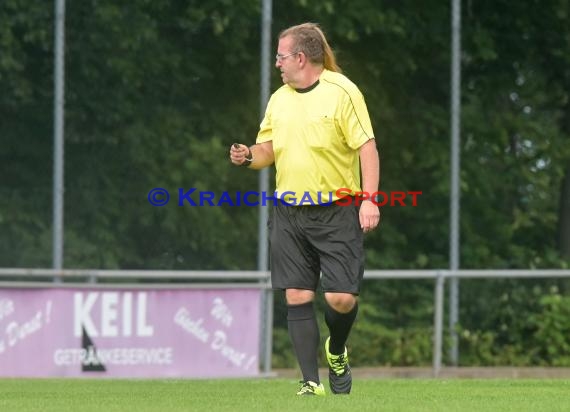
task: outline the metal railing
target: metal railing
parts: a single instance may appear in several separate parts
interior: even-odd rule
[[[438,377],[441,371],[442,363],[443,327],[444,299],[444,291],[445,279],[460,278],[545,278],[570,277],[570,270],[555,270],[545,269],[523,270],[498,270],[487,269],[483,270],[459,270],[455,271],[447,270],[382,270],[365,272],[365,279],[435,279],[434,296],[434,322],[433,326],[434,330],[433,343],[433,376]]]
[[[33,269],[23,268],[0,268],[0,288],[29,287],[74,287],[80,284],[92,287],[109,287],[120,288],[131,287],[155,289],[170,288],[204,288],[229,287],[233,288],[252,287],[263,289],[267,295],[272,294],[269,271],[202,271],[138,270]],[[439,376],[442,364],[444,301],[444,287],[446,279],[457,278],[538,278],[546,279],[564,277],[570,277],[570,270],[535,269],[531,270],[461,270],[455,271],[443,270],[373,270],[365,272],[364,279],[398,279],[402,280],[417,279],[432,279],[436,282],[434,286],[433,355],[433,377]],[[268,374],[271,369],[271,352],[272,344],[269,331],[272,327],[272,317],[262,317],[261,324],[263,371]],[[150,280],[183,280],[194,281],[191,283],[153,283],[143,282]],[[271,308],[262,307],[262,314]],[[138,283],[133,283],[133,279],[143,281]],[[273,301],[263,298],[263,302]]]

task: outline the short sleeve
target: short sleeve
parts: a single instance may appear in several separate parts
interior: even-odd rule
[[[346,94],[343,100],[342,117],[341,127],[347,143],[349,147],[356,150],[369,140],[374,139],[374,134],[366,104],[362,93],[358,90],[352,90]]]
[[[263,118],[261,122],[259,131],[256,139],[256,143],[258,144],[274,140],[273,139],[272,132],[273,128],[272,123],[272,116],[271,114],[272,110],[272,106],[273,96],[269,101]]]

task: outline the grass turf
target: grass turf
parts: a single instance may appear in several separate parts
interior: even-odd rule
[[[206,411],[210,412],[227,411],[328,411],[407,411],[534,411],[570,411],[570,380],[508,379],[462,380],[412,379],[356,379],[353,386],[353,393],[349,396],[332,396],[325,381],[327,397],[302,397],[294,395],[300,386],[297,381],[288,379],[166,380],[56,379],[0,379],[0,411],[7,412],[55,411],[59,412],[94,411],[128,411],[143,412]]]

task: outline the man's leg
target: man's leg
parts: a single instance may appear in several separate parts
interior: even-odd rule
[[[324,395],[325,392],[318,375],[318,350],[320,341],[319,330],[313,303],[320,276],[319,256],[307,241],[306,236],[300,228],[299,222],[304,219],[308,209],[278,205],[273,208],[272,218],[270,222],[271,266],[271,279],[273,288],[285,291],[287,310],[288,329],[293,348],[303,375],[304,384],[299,391],[298,395]]]
[[[288,289],[286,293],[288,313],[288,330],[297,359],[303,375],[303,382],[311,381],[320,384],[318,369],[318,349],[320,342],[320,336],[313,303],[314,296],[314,292],[306,290]]]
[[[329,349],[331,354],[339,355],[344,353],[346,343],[350,332],[358,311],[358,304],[356,299],[352,294],[342,293],[333,293],[327,292],[325,296],[327,303],[325,311],[325,320],[330,332],[330,336]]]
[[[355,295],[344,293],[333,293],[329,292],[324,294],[327,302],[327,307],[325,311],[325,321],[329,329],[330,336],[325,343],[325,351],[329,368],[329,382],[332,392],[336,394],[349,394],[352,387],[352,379],[351,370],[348,361],[348,352],[345,345],[358,311],[358,307]]]

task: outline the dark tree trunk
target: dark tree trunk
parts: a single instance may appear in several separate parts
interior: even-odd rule
[[[566,258],[570,258],[570,162],[566,168],[565,175],[561,187],[559,218],[559,250],[561,255]]]
[[[566,166],[564,177],[561,186],[560,199],[558,236],[559,244],[559,251],[561,256],[565,258],[570,258],[570,160]],[[565,113],[566,115],[562,123],[562,130],[566,135],[566,136],[570,141],[570,106],[567,102]],[[570,84],[570,81],[565,81],[566,85]]]

